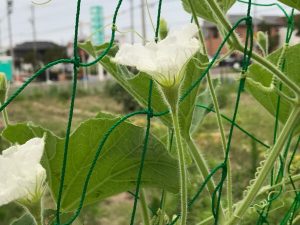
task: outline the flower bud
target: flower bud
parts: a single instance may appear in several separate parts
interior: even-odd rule
[[[161,19],[160,22],[159,36],[161,40],[165,39],[167,36],[169,31],[167,23],[164,19]]]
[[[260,49],[263,53],[264,55],[268,55],[269,43],[268,38],[268,34],[263,32],[259,31],[256,36],[257,36],[257,44]]]
[[[1,104],[5,102],[6,98],[7,90],[7,82],[6,75],[4,73],[0,72],[0,100]]]

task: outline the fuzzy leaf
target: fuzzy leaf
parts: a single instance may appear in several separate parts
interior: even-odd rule
[[[104,146],[97,161],[95,169],[90,180],[85,201],[85,205],[93,203],[119,193],[134,189],[136,185],[137,174],[140,163],[145,133],[143,128],[134,125],[128,122],[124,122],[114,130],[106,141]],[[82,189],[87,173],[94,158],[100,142],[106,133],[116,122],[118,118],[109,119],[95,118],[84,122],[71,134],[68,153],[68,158],[62,202],[62,207],[65,212],[73,211],[78,207],[78,203],[82,193]],[[14,143],[22,144],[26,139],[24,135],[24,130],[27,135],[27,139],[37,136],[40,137],[47,133],[46,141],[47,145],[45,152],[45,156],[42,162],[46,169],[50,187],[56,200],[58,192],[61,177],[61,173],[64,145],[65,140],[57,137],[48,131],[42,128],[28,124],[11,125],[3,131],[3,136],[8,140]],[[172,192],[178,191],[178,176],[177,161],[169,156],[164,145],[150,134],[147,156],[145,162],[142,182],[142,186],[147,187],[155,187],[164,188]]]
[[[198,16],[208,21],[212,22],[217,23],[217,19],[216,19],[212,10],[208,4],[207,1],[211,1],[209,0],[191,0],[193,7],[197,15]],[[217,0],[217,3],[220,7],[225,14],[232,6],[236,1],[237,0]],[[189,13],[191,13],[191,9],[190,5],[189,0],[182,0],[182,3],[185,10]]]
[[[275,92],[276,91],[262,90],[258,86],[269,87],[272,81],[273,74],[267,70],[263,67],[258,64],[254,64],[250,66],[248,74],[248,79],[253,79],[254,83],[249,80],[246,83],[246,88],[249,93],[269,112],[274,116],[276,115],[277,102],[278,96]],[[286,53],[286,62],[284,72],[287,76],[299,86],[300,84],[300,75],[299,77],[300,65],[298,59],[300,52],[300,44],[293,46],[289,47]],[[279,115],[279,120],[283,123],[285,123],[290,114],[291,110],[291,106],[288,101],[283,98],[281,98],[280,110]],[[281,54],[282,48],[276,51],[268,56],[267,59],[275,65],[277,65],[277,63]],[[290,91],[287,87],[283,85],[282,91],[287,95],[292,96]],[[299,133],[300,129],[300,122],[296,129],[296,133]]]

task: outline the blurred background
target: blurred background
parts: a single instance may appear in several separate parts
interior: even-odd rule
[[[76,3],[72,1],[53,0],[46,4],[41,4],[46,1],[37,0],[35,5],[29,0],[1,0],[0,5],[0,72],[6,72],[9,80],[15,84],[21,83],[40,67],[56,59],[64,57],[72,57],[73,51],[74,24],[76,8]],[[118,31],[116,39],[119,43],[130,42],[142,42],[146,40],[153,40],[154,34],[153,26],[156,15],[158,0],[128,0],[123,3],[118,15],[117,24]],[[82,1],[81,13],[79,27],[79,41],[92,40],[94,44],[101,44],[110,39],[111,31],[111,23],[117,1],[95,0]],[[270,46],[271,50],[275,48],[285,40],[286,20],[283,14],[277,7],[268,8],[254,7],[252,11],[256,31],[260,30],[269,32]],[[163,5],[162,16],[167,22],[170,28],[183,25],[189,22],[190,16],[182,10],[181,1],[177,0],[164,0]],[[46,82],[71,80],[72,74],[72,66],[60,64],[39,76],[37,80]],[[217,28],[211,23],[203,22],[203,29],[205,34],[209,55],[213,56],[221,41]],[[100,80],[105,78],[105,72],[97,66],[81,71],[80,80]],[[233,23],[243,16],[247,6],[241,3],[237,3],[229,12],[229,19]],[[231,66],[240,61],[237,57],[233,56],[220,66]],[[87,61],[92,60],[81,51],[80,53],[82,60]],[[244,38],[246,30],[244,25],[238,31]],[[263,3],[269,3],[273,1],[267,0]]]
[[[60,58],[72,57],[73,53],[74,24],[76,8],[76,1],[53,0],[46,4],[39,0],[34,4],[29,0],[0,0],[0,71],[5,73],[10,83],[9,95],[36,71],[48,63]],[[31,121],[52,130],[59,136],[64,136],[68,113],[72,72],[72,65],[60,64],[48,70],[27,87],[21,95],[13,102],[8,107],[9,118],[13,123]],[[122,87],[115,83],[102,67],[98,65],[80,70],[78,92],[74,120],[74,127],[87,118],[95,116],[99,111],[103,111],[120,114],[134,111],[140,107],[126,92]],[[153,40],[154,34],[152,23],[155,22],[158,0],[126,0],[122,5],[117,20],[117,26],[116,41],[120,43],[133,43],[149,41]],[[81,13],[79,27],[79,42],[90,40],[98,46],[109,40],[111,36],[111,23],[113,14],[118,1],[96,0],[82,0]],[[236,201],[241,198],[243,189],[249,184],[249,179],[253,177],[258,163],[264,156],[266,149],[249,138],[242,131],[235,131],[232,149],[232,159],[234,171],[234,196]],[[92,225],[97,224],[123,225],[128,224],[132,205],[132,197],[127,194],[122,194],[100,203],[86,207],[81,215],[79,224]],[[266,143],[271,144],[274,125],[274,118],[267,113],[251,96],[245,93],[241,105],[241,109],[237,121],[242,127],[258,137]],[[218,89],[218,99],[224,115],[231,117],[233,108],[238,74],[242,58],[238,55],[232,55],[211,71],[214,78],[220,78],[221,85]],[[286,32],[286,19],[281,11],[277,7],[268,8],[254,7],[252,11],[255,32],[263,31],[268,33],[271,52],[284,43]],[[214,115],[210,113],[195,138],[211,167],[215,166],[221,161],[223,157],[218,127]],[[180,0],[163,0],[162,16],[167,22],[170,29],[190,22],[190,17],[182,8]],[[214,55],[222,39],[215,25],[207,22],[202,21],[202,27],[210,58]],[[202,199],[190,213],[190,225],[210,215],[210,199],[204,194]],[[7,225],[14,219],[23,214],[23,209],[14,203],[4,207],[0,207],[0,225]],[[293,199],[287,195],[283,203],[279,202],[274,206],[280,209],[271,214],[270,224],[275,224],[282,212],[286,211]],[[233,23],[246,14],[246,6],[241,3],[236,3],[229,13],[229,20]],[[150,206],[154,212],[158,208],[160,193],[154,189],[149,197]],[[201,179],[197,174],[195,168],[189,168],[192,172],[190,179],[192,192],[196,191]],[[178,195],[173,195],[169,200],[170,216],[178,211]],[[295,31],[291,43],[299,43],[299,17],[296,13],[295,20]],[[163,135],[167,132],[159,122],[154,121],[155,130]],[[246,33],[246,25],[240,25],[237,31],[243,40]],[[255,224],[258,215],[254,213],[243,224]],[[79,49],[82,61],[92,61],[91,57]],[[136,117],[133,122],[143,126],[144,117]],[[1,140],[1,150],[7,146],[6,140]],[[277,1],[263,0],[264,4]],[[228,130],[229,123],[224,122]],[[3,128],[3,124],[0,120],[0,127]],[[289,12],[290,8],[284,7]]]

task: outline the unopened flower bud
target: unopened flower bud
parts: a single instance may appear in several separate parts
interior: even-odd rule
[[[161,40],[165,39],[167,36],[169,31],[167,23],[164,19],[162,19],[160,20],[160,24],[159,35]]]
[[[7,88],[7,82],[6,75],[4,73],[0,72],[0,102],[2,103],[6,100]]]

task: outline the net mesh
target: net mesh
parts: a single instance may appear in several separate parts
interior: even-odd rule
[[[233,33],[240,24],[244,22],[247,28],[247,33],[244,45],[244,54],[241,75],[237,92],[234,110],[232,119],[222,115],[223,118],[231,124],[228,136],[227,144],[223,162],[211,170],[210,174],[206,177],[196,193],[192,197],[188,204],[188,208],[191,209],[200,196],[207,184],[218,171],[221,175],[212,196],[212,211],[214,224],[218,224],[220,219],[219,214],[224,183],[227,177],[227,163],[229,158],[233,133],[236,127],[256,142],[268,149],[271,148],[252,134],[241,127],[236,122],[241,96],[243,92],[246,80],[245,74],[250,64],[252,54],[254,34],[251,13],[251,9],[252,5],[263,7],[278,7],[285,15],[287,22],[287,30],[285,42],[285,46],[289,45],[292,35],[294,27],[294,9],[290,16],[279,3],[268,4],[254,3],[250,1],[238,0],[240,2],[248,5],[247,11],[246,15],[235,23],[226,35],[214,56],[205,70],[193,84],[184,92],[180,98],[180,102],[183,102],[193,89],[203,80],[215,63],[220,55],[221,51]],[[62,225],[61,220],[61,204],[66,171],[66,167],[68,160],[68,149],[72,125],[74,106],[76,95],[78,71],[80,67],[89,67],[101,61],[108,53],[112,47],[115,39],[117,15],[124,0],[119,0],[116,6],[112,22],[112,28],[110,41],[108,46],[94,61],[87,63],[83,63],[78,54],[78,31],[81,5],[82,1],[77,0],[77,8],[76,12],[73,50],[74,54],[74,58],[59,59],[48,64],[39,70],[28,79],[19,89],[14,92],[0,108],[0,112],[9,105],[33,80],[48,69],[58,64],[65,63],[73,65],[73,71],[72,92],[66,134],[60,184],[57,201],[56,218],[55,225]],[[168,114],[168,110],[161,112],[154,112],[151,106],[153,81],[149,80],[149,86],[148,103],[146,109],[125,115],[118,120],[104,135],[100,142],[93,161],[86,176],[85,182],[83,185],[81,198],[77,209],[64,225],[69,225],[73,223],[80,214],[83,207],[90,179],[102,149],[106,141],[110,135],[120,124],[128,119],[137,115],[145,115],[147,122],[144,143],[137,178],[135,192],[131,193],[134,197],[134,202],[130,221],[130,225],[134,225],[140,191],[143,172],[144,163],[147,156],[147,149],[151,125],[151,118],[158,117]],[[300,136],[298,139],[295,147],[288,161],[284,159],[288,157],[287,151],[290,147],[292,138],[292,134],[290,134],[284,153],[279,160],[280,165],[278,170],[273,169],[271,175],[271,181],[270,185],[273,186],[280,183],[284,175],[285,165],[290,175],[291,166],[300,142]],[[270,224],[268,219],[272,204],[283,192],[281,185],[278,192],[270,191],[268,197],[263,203],[263,207],[254,207],[259,215],[257,225]],[[289,176],[295,195],[294,200],[285,214],[280,223],[281,225],[292,224],[297,211],[300,207],[300,193],[297,189],[291,176]],[[277,103],[277,111],[274,123],[274,139],[273,144],[276,143],[278,131],[280,102],[280,96],[278,96]],[[161,10],[163,1],[159,0],[158,4],[155,35],[153,40],[158,41]],[[286,63],[284,54],[278,67],[283,71]],[[168,225],[173,225],[181,218],[179,213]],[[198,107],[213,112],[215,110],[204,105],[195,105]],[[171,135],[170,142],[173,140],[173,135]],[[282,83],[279,87],[282,88]],[[163,196],[161,201],[163,203]]]

